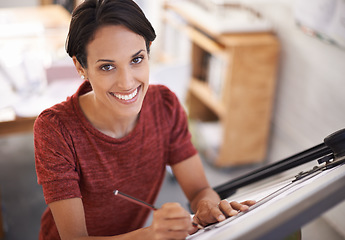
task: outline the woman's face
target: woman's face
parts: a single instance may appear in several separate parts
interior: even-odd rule
[[[144,97],[147,91],[149,83],[149,68],[148,55],[144,38],[125,27],[120,25],[104,26],[97,30],[93,40],[86,46],[88,69],[83,69],[85,73],[85,77],[90,81],[94,92],[94,98],[98,107],[102,110],[108,109],[110,114],[114,113],[120,117],[136,117],[141,109]]]

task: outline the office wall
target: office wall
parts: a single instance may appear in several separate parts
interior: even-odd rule
[[[345,127],[345,96],[344,92],[345,82],[345,49],[324,42],[319,39],[307,35],[297,27],[294,17],[294,7],[295,1],[279,0],[252,0],[252,6],[259,10],[264,16],[270,19],[281,42],[281,50],[280,65],[277,78],[276,96],[272,127],[270,150],[268,156],[271,161],[278,160],[321,143],[328,134]],[[345,214],[345,204],[344,202],[323,216],[332,226],[345,236],[344,230],[340,220]]]
[[[297,27],[294,17],[294,2],[267,0],[253,5],[265,16],[270,19],[279,38],[281,43],[281,54],[276,93],[275,110],[273,120],[273,128],[272,137],[279,134],[291,146],[289,150],[276,154],[277,157],[281,157],[285,154],[310,147],[321,142],[325,136],[337,130],[345,127],[345,113],[343,110],[345,107],[345,96],[341,90],[344,83],[345,69],[345,49],[332,45],[321,40],[307,35]]]
[[[0,8],[15,7],[19,7],[34,6],[39,4],[40,2],[40,0],[1,0],[0,3]]]

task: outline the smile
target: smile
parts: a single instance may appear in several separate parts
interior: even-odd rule
[[[111,92],[110,94],[115,97],[121,100],[126,100],[124,101],[132,100],[138,93],[138,88],[136,88],[132,93],[128,94],[123,94],[115,93]]]

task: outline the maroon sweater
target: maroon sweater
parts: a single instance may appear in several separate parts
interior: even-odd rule
[[[164,86],[156,85],[151,85],[144,100],[139,119],[134,129],[126,136],[120,139],[116,139],[108,136],[95,129],[83,114],[78,101],[79,96],[91,90],[90,83],[84,82],[76,93],[65,101],[42,112],[35,122],[34,131],[36,170],[38,179],[38,183],[42,185],[45,199],[47,204],[56,201],[75,197],[82,198],[85,211],[86,222],[89,235],[98,236],[106,236],[122,234],[142,227],[149,213],[148,209],[114,196],[113,191],[116,189],[150,203],[154,203],[164,178],[165,169],[166,165],[172,165],[184,160],[196,154],[196,149],[192,146],[186,115],[174,94]],[[60,239],[50,210],[47,208],[42,217],[40,238],[49,240]]]

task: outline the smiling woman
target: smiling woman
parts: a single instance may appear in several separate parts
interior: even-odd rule
[[[36,170],[38,178],[38,183],[42,185],[45,199],[49,207],[43,214],[40,235],[40,240],[71,239],[111,239],[183,239],[196,230],[198,224],[207,225],[247,209],[253,202],[240,203],[223,201],[219,205],[220,199],[207,182],[200,159],[191,141],[186,115],[176,96],[167,88],[161,85],[149,85],[149,56],[150,46],[155,37],[155,32],[139,7],[131,0],[86,0],[73,12],[66,48],[74,63],[77,71],[84,80],[78,91],[65,101],[43,111],[37,119],[34,127]],[[166,165],[170,165],[195,214],[192,220],[190,214],[177,203],[167,203],[155,211],[151,226],[142,229],[150,210],[118,198],[112,194],[115,189],[148,203],[153,204],[161,187],[165,172]]]
[[[97,129],[106,134],[117,138],[125,136],[133,130],[145,96],[149,85],[149,72],[148,51],[146,48],[145,39],[122,25],[106,25],[99,28],[95,33],[94,37],[88,44],[86,48],[87,54],[87,68],[84,68],[79,62],[75,56],[72,57],[78,71],[82,75],[86,77],[92,87],[93,91],[80,97],[79,102],[84,113],[94,125]],[[93,115],[96,109],[102,109],[101,114]]]

